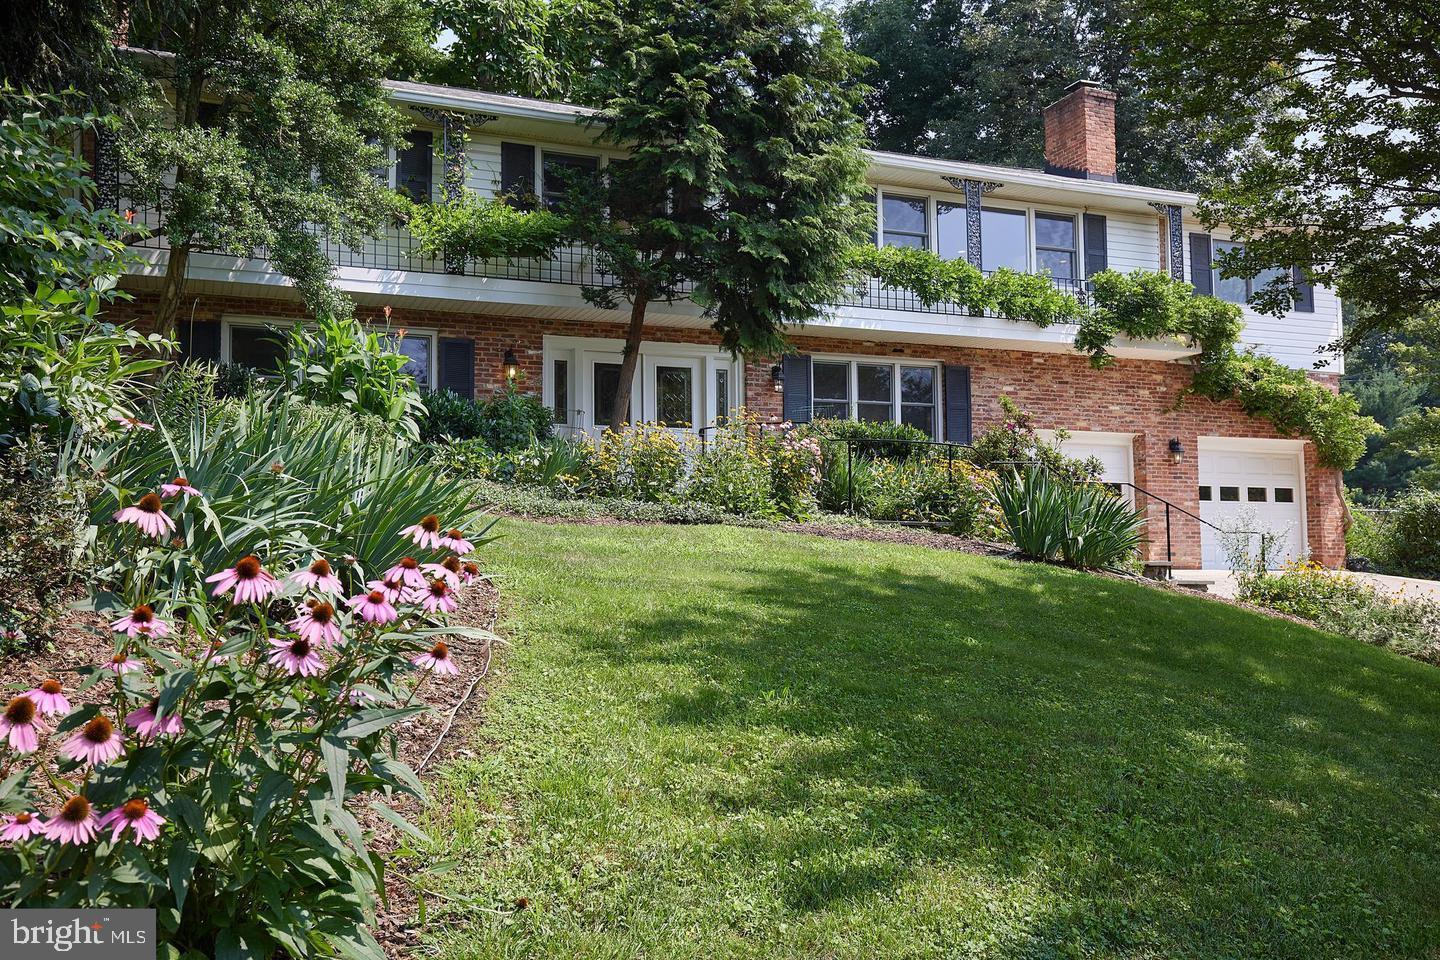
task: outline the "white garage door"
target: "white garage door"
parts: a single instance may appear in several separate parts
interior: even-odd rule
[[[1126,484],[1133,482],[1133,435],[1126,433],[1079,431],[1070,432],[1063,441],[1057,441],[1055,431],[1041,430],[1036,433],[1047,441],[1055,443],[1066,456],[1081,459],[1095,458],[1101,463],[1103,468],[1100,478],[1103,482],[1119,484],[1122,495],[1129,499],[1134,495]]]
[[[1302,460],[1298,446],[1288,441],[1258,441],[1238,442],[1202,437],[1199,442],[1199,501],[1201,518],[1224,530],[1264,530],[1280,535],[1279,545],[1266,558],[1268,566],[1276,567],[1305,555]],[[1207,569],[1225,569],[1229,564],[1225,541],[1229,539],[1211,527],[1202,525],[1202,566]],[[1252,555],[1258,555],[1259,537],[1249,538]]]

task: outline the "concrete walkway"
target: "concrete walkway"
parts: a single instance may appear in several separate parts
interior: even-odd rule
[[[1347,571],[1345,575],[1367,584],[1382,592],[1440,602],[1440,581]],[[1173,573],[1176,583],[1204,585],[1207,592],[1226,598],[1234,598],[1237,588],[1235,576],[1227,570],[1178,570]]]

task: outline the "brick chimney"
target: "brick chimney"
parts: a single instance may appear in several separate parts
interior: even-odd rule
[[[1081,80],[1071,84],[1060,99],[1043,109],[1046,172],[1076,178],[1114,182],[1116,178],[1115,131],[1115,93],[1092,81]]]

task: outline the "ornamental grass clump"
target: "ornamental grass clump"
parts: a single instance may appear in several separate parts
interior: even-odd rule
[[[403,441],[346,443],[347,414],[296,420],[274,400],[247,401],[221,424],[195,424],[190,439],[158,430],[109,453],[109,500],[96,506],[97,542],[106,559],[93,603],[112,629],[113,655],[9,700],[0,714],[0,812],[0,895],[9,906],[150,907],[156,909],[160,957],[383,957],[372,932],[384,861],[369,849],[361,812],[423,839],[387,802],[423,792],[415,775],[396,755],[395,725],[427,709],[414,701],[420,686],[458,673],[450,641],[492,635],[449,622],[457,594],[480,576],[471,553],[486,540],[468,489],[435,480],[409,458]],[[179,473],[193,492],[161,500],[162,537],[149,510],[146,526],[113,517]]]

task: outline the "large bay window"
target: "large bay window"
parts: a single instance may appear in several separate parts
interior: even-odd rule
[[[936,365],[864,360],[834,360],[817,358],[812,361],[812,416],[817,419],[853,419],[869,421],[900,422],[916,427],[932,437],[937,436],[936,421],[938,374]]]

